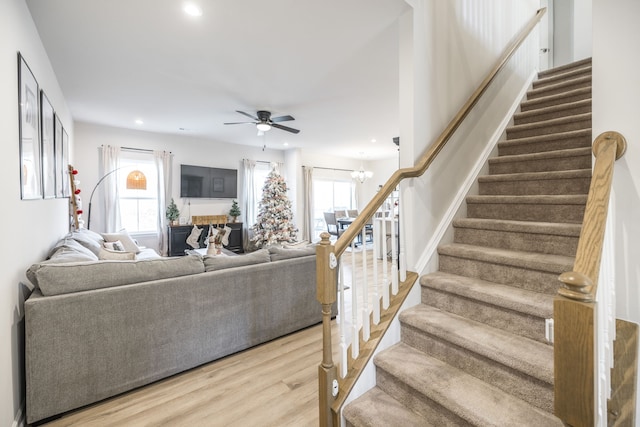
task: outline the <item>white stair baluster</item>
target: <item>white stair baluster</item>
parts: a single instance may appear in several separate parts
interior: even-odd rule
[[[395,295],[397,294],[399,289],[398,284],[398,265],[397,250],[396,227],[396,220],[393,211],[390,219],[391,223],[391,254],[392,270],[391,274],[392,288],[392,294]],[[398,200],[396,198],[394,201]]]
[[[359,354],[359,339],[358,316],[357,288],[356,283],[356,272],[355,249],[355,240],[351,242],[351,257],[352,263],[351,276],[352,310],[352,319],[353,325],[352,325],[351,348],[352,348],[351,357],[355,359]]]
[[[347,326],[345,314],[345,301],[344,278],[344,271],[342,257],[340,257],[339,264],[339,310],[337,320],[339,327],[340,340],[339,347],[340,354],[339,369],[341,378],[345,377],[347,373],[347,353],[346,332]]]
[[[378,263],[378,256],[379,252],[378,248],[379,240],[379,230],[380,230],[378,217],[372,221],[373,233],[372,238],[373,248],[373,252],[372,256],[373,262],[373,281],[374,279],[373,288],[373,323],[377,325],[380,321],[380,309],[379,292]]]
[[[370,334],[370,322],[368,288],[367,265],[366,235],[366,230],[364,227],[361,232],[362,252],[362,269],[363,275],[362,284],[363,288],[362,295],[363,293],[362,316],[362,331],[364,341],[368,341]]]
[[[383,210],[382,227],[382,252],[383,272],[382,293],[383,309],[389,309],[389,282],[388,273],[387,250],[387,232],[386,234],[388,220],[387,215],[387,211]]]

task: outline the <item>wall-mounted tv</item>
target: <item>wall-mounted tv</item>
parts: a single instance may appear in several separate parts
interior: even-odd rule
[[[211,198],[215,199],[228,198],[237,198],[237,170],[188,165],[181,165],[181,183],[180,198]]]

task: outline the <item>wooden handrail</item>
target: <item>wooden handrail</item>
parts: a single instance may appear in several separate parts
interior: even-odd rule
[[[413,167],[403,168],[396,171],[370,201],[358,216],[335,243],[335,253],[337,257],[343,253],[371,217],[403,179],[418,177],[424,174],[430,165],[477,103],[501,70],[505,67],[508,61],[534,28],[546,12],[546,8],[540,8],[535,15],[519,33],[507,47],[498,61],[479,86],[472,94],[442,132],[425,152]]]
[[[614,164],[626,151],[626,139],[618,132],[606,132],[597,137],[593,145],[593,153],[596,158],[584,215],[573,271],[560,274],[559,279],[564,285],[559,290],[554,302],[554,414],[570,426],[594,426],[595,414],[595,350],[594,343],[596,318],[595,301],[605,234],[605,227],[612,183]]]
[[[317,247],[316,257],[317,281],[317,298],[322,306],[323,320],[323,360],[319,367],[319,426],[330,426],[339,424],[339,415],[340,407],[332,407],[338,393],[337,369],[332,359],[330,306],[336,301],[336,272],[337,260],[357,236],[380,207],[403,179],[419,177],[425,173],[428,168],[486,91],[498,74],[536,26],[546,12],[546,8],[540,8],[509,44],[495,65],[442,132],[427,149],[414,166],[397,170],[393,174],[370,201],[347,229],[343,232],[334,245],[330,244],[328,233],[321,233],[322,242]],[[370,357],[372,350],[362,357]],[[357,378],[359,373],[350,377]]]

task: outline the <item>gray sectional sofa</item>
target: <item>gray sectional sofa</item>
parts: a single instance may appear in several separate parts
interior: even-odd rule
[[[245,255],[212,257],[193,255],[171,258],[151,257],[133,260],[77,260],[73,251],[83,252],[99,235],[89,232],[77,232],[65,237],[48,260],[31,266],[26,274],[36,287],[25,303],[25,323],[26,413],[29,424],[121,393],[321,322],[320,308],[316,298],[315,248],[291,249],[276,248],[264,249]],[[55,259],[58,251],[63,259]],[[85,250],[80,257],[89,256]]]

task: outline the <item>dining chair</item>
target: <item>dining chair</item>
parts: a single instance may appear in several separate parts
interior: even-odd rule
[[[324,212],[324,217],[327,227],[327,232],[332,235],[339,237],[341,233],[341,230],[337,221],[335,212]]]
[[[354,218],[358,216],[358,214],[359,214],[357,209],[348,209],[347,212],[347,216],[350,218]]]
[[[334,211],[336,219],[344,218],[348,217],[346,209],[334,209]]]

